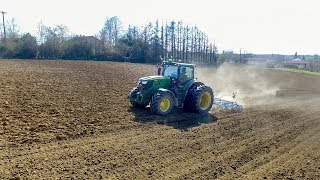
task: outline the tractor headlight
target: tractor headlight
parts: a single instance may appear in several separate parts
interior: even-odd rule
[[[138,86],[142,88],[143,89],[147,89],[151,87],[153,83],[153,81],[151,80],[140,80],[138,84]]]
[[[141,87],[145,86],[148,82],[147,80],[139,80],[137,84],[140,88]]]
[[[149,82],[146,80],[142,80],[139,82],[143,85],[145,85]]]

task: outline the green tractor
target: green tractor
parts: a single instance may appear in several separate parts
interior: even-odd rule
[[[194,77],[194,73],[195,65],[193,64],[180,63],[168,61],[169,62],[164,61],[162,65],[158,67],[158,76],[149,76],[140,78],[138,82],[138,86],[132,89],[128,97],[133,107],[145,108],[146,106],[150,105],[151,113],[159,115],[168,115],[172,111],[173,107],[183,108],[186,112],[206,113],[212,108],[214,97],[212,89],[201,82],[196,82]]]

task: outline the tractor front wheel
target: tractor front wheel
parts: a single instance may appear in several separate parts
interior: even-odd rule
[[[171,111],[174,105],[174,101],[172,96],[170,93],[166,92],[159,92],[154,95],[153,96],[150,105],[152,114],[153,112],[153,114],[162,115],[160,116],[168,115]]]
[[[135,100],[140,92],[139,88],[137,87],[136,87],[132,89],[129,96],[130,102],[131,103],[133,107],[138,108],[144,108],[145,106],[140,104],[135,101]]]

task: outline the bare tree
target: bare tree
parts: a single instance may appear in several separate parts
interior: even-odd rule
[[[122,27],[120,19],[116,16],[112,16],[114,17],[108,18],[106,20],[104,26],[100,32],[101,40],[102,40],[106,43],[113,46],[117,43],[122,30]]]
[[[182,59],[181,56],[181,51],[182,39],[181,41],[182,37],[181,38],[182,34],[182,23],[180,20],[177,24],[177,44],[176,42],[177,46],[177,59],[181,60]]]
[[[20,34],[20,29],[16,22],[14,18],[9,19],[6,23],[6,28],[7,38],[10,39],[18,38]]]
[[[166,21],[165,32],[165,49],[164,47],[165,51],[164,49],[165,53],[165,59],[169,58],[168,57],[168,30],[169,28]]]
[[[175,43],[175,22],[173,21],[172,20],[170,28],[171,38],[171,56],[174,60],[175,56],[175,52],[176,50]]]
[[[191,46],[190,44],[191,48],[190,57],[191,63],[194,57],[194,48],[195,50],[194,44],[195,32],[194,34],[195,29],[193,26],[191,29],[191,33],[190,31],[191,35]]]
[[[37,38],[38,44],[43,44],[45,41],[45,34],[46,26],[42,23],[44,22],[40,21],[37,26]]]
[[[188,62],[189,62],[188,59],[189,55],[188,57],[189,51],[189,35],[190,29],[187,25],[186,32],[186,37],[185,52],[185,61]]]
[[[165,57],[164,42],[164,29],[163,22],[162,20],[161,29],[161,46],[160,44],[161,48],[161,57],[164,58]]]

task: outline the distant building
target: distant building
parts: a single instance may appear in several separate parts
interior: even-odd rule
[[[299,59],[301,58],[297,58],[295,59],[286,61],[282,63],[283,66],[288,67],[304,68],[309,68],[310,64],[311,63],[305,60]]]
[[[76,36],[72,38],[68,41],[77,41],[87,43],[93,48],[94,52],[95,53],[103,48],[103,42],[95,37],[93,36]]]
[[[248,58],[248,64],[252,65],[261,66],[265,66],[266,58]]]
[[[265,67],[272,68],[278,67],[284,60],[280,59],[276,59],[262,58],[249,58],[248,60],[248,64],[259,66]]]

